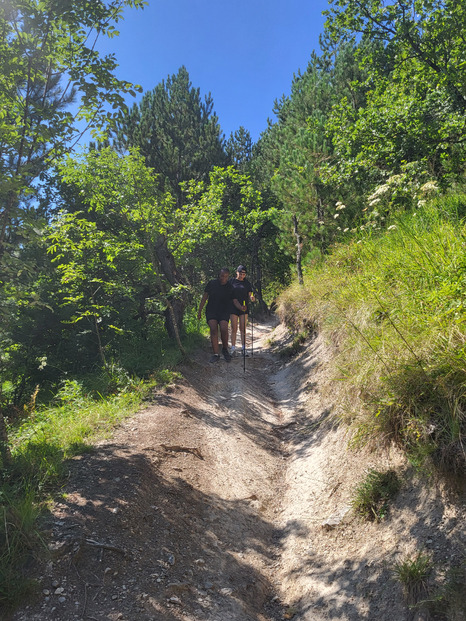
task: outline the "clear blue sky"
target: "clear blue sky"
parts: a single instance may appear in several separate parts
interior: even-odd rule
[[[102,39],[98,46],[101,52],[113,51],[119,64],[118,77],[141,85],[145,91],[151,90],[166,77],[177,72],[180,66],[186,65],[193,87],[199,87],[202,97],[210,91],[219,121],[226,138],[242,125],[249,130],[254,142],[267,126],[267,117],[273,118],[273,102],[284,94],[289,94],[293,74],[306,69],[312,51],[319,49],[319,34],[323,32],[324,17],[320,14],[329,6],[327,0],[186,0],[150,0],[144,10],[126,9],[124,19],[117,26],[121,36],[110,40]],[[128,104],[141,99],[139,94],[136,100],[128,99]]]

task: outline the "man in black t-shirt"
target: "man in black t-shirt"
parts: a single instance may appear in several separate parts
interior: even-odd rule
[[[211,280],[206,286],[198,311],[198,319],[200,319],[202,314],[202,310],[207,300],[206,313],[206,319],[210,329],[210,336],[213,352],[209,362],[214,363],[220,360],[220,356],[218,352],[219,347],[218,338],[218,329],[220,326],[220,333],[222,344],[222,354],[227,362],[231,362],[231,356],[228,350],[228,324],[232,305],[239,310],[243,309],[242,305],[234,297],[234,290],[229,280],[230,273],[228,268],[222,268],[217,279]]]

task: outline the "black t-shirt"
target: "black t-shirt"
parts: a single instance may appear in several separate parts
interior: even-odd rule
[[[210,280],[205,288],[205,292],[208,293],[208,299],[206,309],[206,316],[210,317],[221,316],[229,316],[233,298],[234,298],[232,285],[230,281],[222,285],[218,279]]]
[[[233,298],[239,300],[237,301],[241,304],[245,303],[247,307],[247,313],[249,310],[249,293],[253,291],[253,288],[251,284],[246,278],[241,281],[236,278],[230,280],[234,293]],[[232,305],[233,309],[232,312],[238,313],[238,310]]]

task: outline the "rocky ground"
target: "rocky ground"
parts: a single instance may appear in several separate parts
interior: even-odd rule
[[[31,563],[30,572],[38,581],[37,596],[11,616],[12,621],[96,620],[147,621],[268,621],[291,619],[304,621],[345,620],[397,621],[429,618],[426,613],[408,609],[400,584],[393,577],[393,563],[420,550],[431,555],[437,575],[464,559],[466,538],[464,533],[465,491],[418,480],[399,453],[348,452],[346,430],[336,422],[332,412],[328,347],[318,338],[307,344],[297,357],[283,361],[277,352],[287,344],[287,330],[270,320],[254,327],[254,355],[246,359],[246,370],[240,357],[210,365],[208,345],[180,370],[183,378],[169,389],[155,393],[147,406],[117,429],[111,439],[99,443],[92,452],[71,460],[63,495],[44,520],[44,538],[50,554]],[[352,491],[369,467],[396,469],[405,483],[384,522],[363,522],[350,510]]]

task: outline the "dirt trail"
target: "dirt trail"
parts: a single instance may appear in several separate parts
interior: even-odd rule
[[[155,394],[152,403],[117,429],[110,440],[100,443],[93,452],[71,461],[64,495],[46,518],[46,535],[51,555],[46,565],[30,567],[40,584],[37,598],[13,616],[14,621],[94,620],[149,621],[271,621],[285,619],[320,621],[326,619],[395,621],[412,618],[405,608],[400,588],[390,577],[388,561],[413,548],[440,519],[449,542],[446,554],[457,554],[461,527],[458,505],[449,504],[440,490],[433,491],[434,498],[424,499],[414,488],[401,494],[399,513],[389,526],[359,523],[348,511],[349,494],[354,482],[374,459],[370,454],[355,456],[346,452],[344,431],[332,424],[331,405],[324,401],[318,385],[326,380],[326,349],[317,338],[294,362],[282,363],[269,346],[271,337],[283,347],[288,335],[271,322],[255,326],[254,356],[246,359],[246,373],[240,358],[210,366],[208,346],[182,369],[183,381],[165,391]],[[383,464],[403,467],[401,455],[393,454],[383,457]],[[412,511],[423,502],[431,502],[427,519]],[[322,526],[332,516],[332,525]]]

